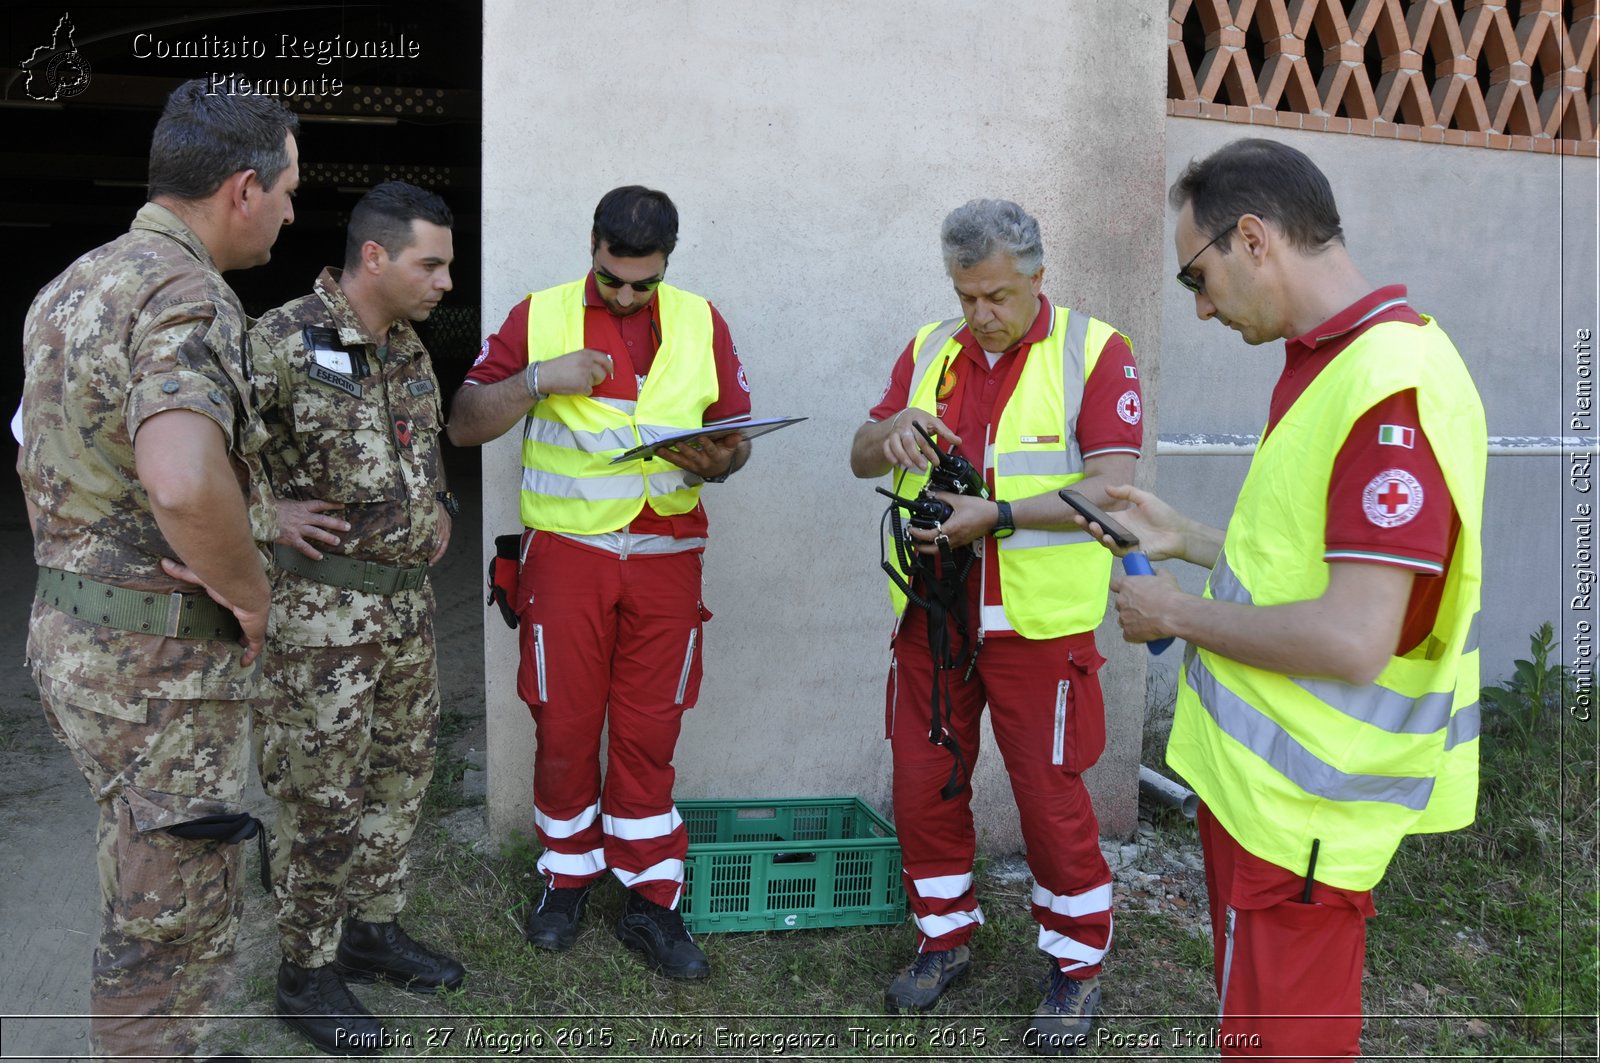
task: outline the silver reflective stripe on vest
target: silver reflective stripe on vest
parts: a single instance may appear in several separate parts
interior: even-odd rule
[[[1206,710],[1221,730],[1263,759],[1268,765],[1308,793],[1335,801],[1370,801],[1394,804],[1419,812],[1425,810],[1435,782],[1432,777],[1388,776],[1345,773],[1322,761],[1277,723],[1220,683],[1197,654],[1188,663],[1185,677]]]
[[[658,497],[682,490],[688,486],[685,471],[675,469],[670,471],[652,473],[647,477],[651,496]]]
[[[1293,677],[1292,682],[1341,714],[1389,733],[1400,734],[1427,734],[1440,731],[1450,722],[1454,691],[1428,693],[1415,698],[1377,684],[1357,686],[1329,679]]]
[[[1414,697],[1377,684],[1357,686],[1330,679],[1291,677],[1293,683],[1333,709],[1350,718],[1392,734],[1432,734],[1452,724],[1453,691],[1433,692]],[[1229,567],[1221,552],[1209,580],[1214,600],[1253,605],[1252,596]],[[1476,615],[1472,627],[1476,632]]]
[[[1462,655],[1478,650],[1480,645],[1480,623],[1481,611],[1473,614],[1464,643]]]
[[[542,470],[524,468],[521,486],[523,491],[548,497],[589,501],[613,501],[641,497],[643,484],[636,470],[614,476],[592,477],[569,477]],[[662,493],[675,489],[668,486]]]
[[[1085,346],[1091,319],[1089,315],[1069,310],[1062,354],[1062,386],[1064,417],[1064,443],[1059,450],[1016,450],[1000,452],[991,447],[986,453],[986,462],[998,478],[1017,476],[1060,477],[1083,473],[1083,459],[1076,435],[1076,422],[1082,405],[1085,370]],[[1054,317],[1058,310],[1052,303],[1050,331],[1054,331]]]
[[[1475,702],[1455,713],[1449,723],[1446,735],[1445,750],[1449,751],[1458,745],[1477,739],[1481,729],[1481,703]]]
[[[1013,534],[998,541],[1001,550],[1013,550],[1052,547],[1085,543],[1096,541],[1085,531],[1074,531],[1031,529],[1017,529]]]
[[[1083,465],[1075,446],[1070,450],[998,453],[994,465],[997,477],[1025,475],[1045,477],[1073,475],[1082,471]]]
[[[1228,565],[1223,551],[1219,549],[1218,557],[1208,580],[1208,585],[1214,600],[1252,605],[1254,601],[1248,590],[1241,583]]]
[[[637,445],[632,432],[628,427],[612,428],[594,432],[575,430],[560,422],[533,416],[526,418],[524,439],[541,444],[592,454],[615,450],[625,450]]]
[[[914,354],[914,369],[907,396],[908,405],[917,394],[922,381],[931,368],[936,355],[965,322],[964,316],[943,321],[930,332],[927,338]]]

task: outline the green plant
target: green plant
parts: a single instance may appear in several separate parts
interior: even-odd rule
[[[1568,684],[1568,670],[1564,665],[1550,663],[1550,656],[1556,645],[1551,623],[1545,621],[1530,639],[1530,659],[1516,659],[1512,676],[1497,686],[1483,688],[1479,696],[1483,709],[1505,723],[1525,747],[1538,732],[1547,709],[1557,709]]]

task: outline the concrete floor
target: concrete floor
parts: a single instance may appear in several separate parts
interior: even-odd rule
[[[7,648],[0,662],[0,952],[0,1059],[86,1059],[89,970],[99,923],[99,898],[94,858],[95,808],[83,779],[46,724],[33,683],[22,661],[35,578],[30,536],[16,479],[8,475],[0,489],[0,646]],[[432,573],[438,602],[437,628],[442,694],[445,706],[467,715],[483,713],[482,624],[483,567],[480,552],[480,497],[477,450],[447,453],[449,480],[464,503],[445,561]],[[241,936],[243,956],[243,966],[276,966],[276,943],[270,925],[249,926]],[[252,876],[247,921],[270,923],[264,897]],[[272,805],[253,778],[248,800],[257,814],[270,821]],[[265,1011],[270,1001],[262,999],[250,1010]]]

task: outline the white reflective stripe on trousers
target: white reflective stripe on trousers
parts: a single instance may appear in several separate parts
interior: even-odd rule
[[[971,873],[912,879],[916,894],[920,897],[925,898],[954,899],[963,896],[972,889],[973,877]]]
[[[534,811],[535,826],[545,835],[552,838],[565,838],[574,836],[589,827],[600,813],[600,804],[596,803],[584,809],[576,816],[561,820],[551,817],[536,807]]]
[[[603,848],[596,848],[580,854],[566,854],[547,849],[540,856],[536,864],[537,868],[548,881],[555,874],[581,878],[590,877],[602,873],[606,866]]]
[[[661,861],[638,872],[630,872],[613,867],[613,873],[623,885],[631,889],[644,882],[662,881],[682,884],[684,876],[684,860],[674,858]]]
[[[1031,899],[1033,904],[1047,909],[1056,914],[1071,917],[1080,917],[1110,910],[1112,905],[1112,885],[1107,883],[1076,895],[1056,895],[1035,883]]]
[[[673,807],[669,812],[648,817],[630,818],[604,815],[602,819],[604,832],[607,836],[630,841],[644,840],[668,836],[684,823],[677,809]]]
[[[981,907],[942,915],[914,916],[914,922],[925,937],[931,939],[936,939],[969,925],[982,925],[985,921]]]

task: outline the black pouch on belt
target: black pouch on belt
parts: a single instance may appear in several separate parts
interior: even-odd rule
[[[261,820],[242,812],[235,814],[216,814],[205,816],[166,828],[168,833],[187,840],[212,840],[236,845],[253,837],[257,840],[261,884],[270,894],[271,888],[266,832]]]
[[[495,540],[496,556],[491,560],[488,572],[489,603],[497,605],[508,627],[515,630],[519,624],[516,611],[512,603],[517,593],[519,569],[521,533],[497,536]]]

